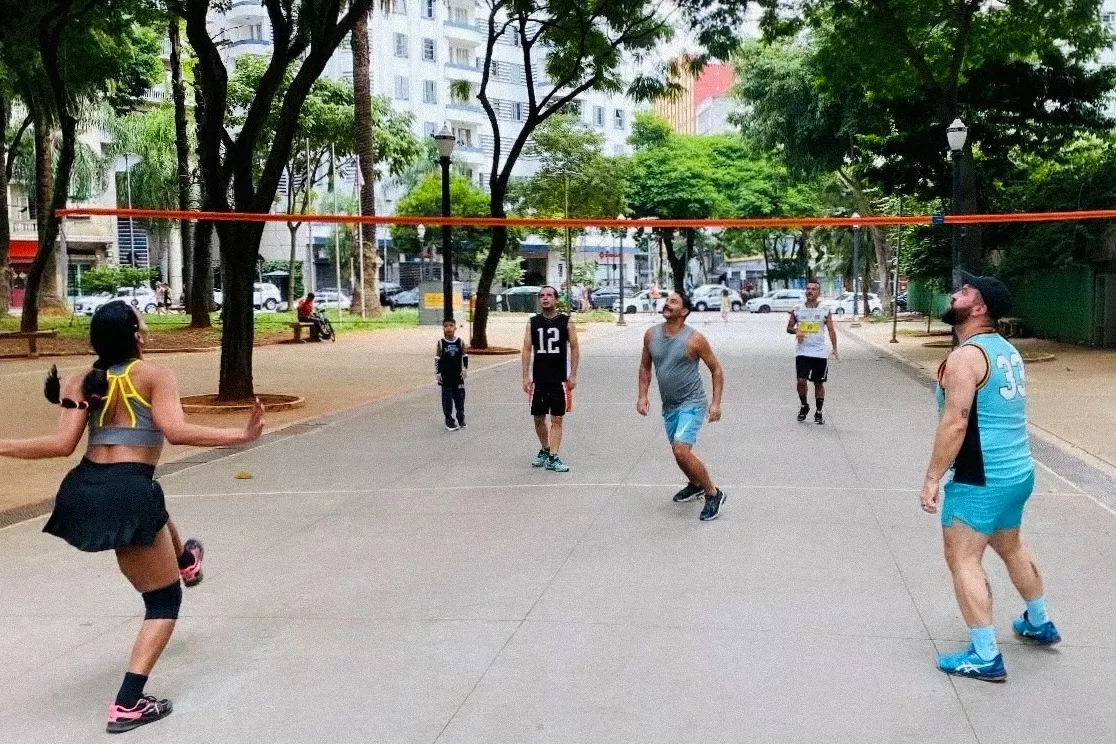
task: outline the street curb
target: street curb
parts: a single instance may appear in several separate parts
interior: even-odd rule
[[[1032,454],[1036,462],[1058,477],[1082,491],[1087,496],[1112,513],[1116,514],[1116,467],[1068,441],[1029,421],[1028,429],[1032,437]],[[843,335],[858,345],[885,354],[893,365],[928,389],[936,389],[936,380],[919,365],[886,347],[857,335],[846,329],[842,329]]]

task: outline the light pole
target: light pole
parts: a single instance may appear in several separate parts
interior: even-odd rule
[[[859,308],[859,261],[860,239],[860,225],[854,222],[853,227],[853,302],[852,319],[854,323],[856,322]],[[855,220],[861,216],[854,212],[851,216]]]
[[[424,242],[426,229],[424,224],[419,224],[416,228],[416,232],[419,245],[420,271],[420,283],[425,282],[426,278],[425,273],[425,244]]]
[[[124,162],[123,167],[126,183],[126,189],[127,209],[132,210],[132,199],[131,180],[130,176],[132,167],[142,162],[142,157],[137,154],[129,152],[124,152],[121,156]],[[129,262],[132,267],[135,267],[135,251],[134,218],[129,215]]]
[[[952,181],[952,205],[951,212],[955,215],[959,213],[961,197],[961,161],[967,138],[967,127],[960,118],[956,118],[949,126],[947,130],[947,141],[950,149],[953,168]],[[954,224],[952,235],[952,290],[957,291],[961,285],[961,258],[962,226]]]
[[[896,225],[896,241],[893,259],[894,263],[894,267],[892,293],[892,308],[893,312],[892,335],[889,343],[898,343],[897,334],[898,297],[899,269],[899,262],[901,249],[902,231],[902,225]],[[902,217],[904,213],[902,197],[899,198],[899,216]]]
[[[626,326],[625,310],[624,287],[624,256],[623,245],[626,228],[622,228],[619,238],[619,309],[617,326]],[[624,215],[618,215],[617,220],[625,220],[628,218]]]
[[[456,140],[445,123],[441,130],[433,136],[439,157],[441,168],[441,214],[444,219],[451,215],[450,204],[450,160]],[[442,223],[443,297],[444,320],[454,320],[452,267],[451,230],[449,223]]]

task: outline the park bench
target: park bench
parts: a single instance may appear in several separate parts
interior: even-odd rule
[[[1023,319],[1016,317],[1006,317],[998,320],[998,330],[1001,335],[1007,338],[1023,336]]]
[[[55,329],[26,332],[18,331],[0,332],[0,340],[13,339],[25,339],[28,343],[28,354],[29,358],[38,358],[38,340],[41,338],[56,338],[59,332]]]
[[[293,330],[293,343],[302,343],[302,333],[303,329],[310,329],[313,327],[311,323],[303,322],[291,322],[287,325]]]

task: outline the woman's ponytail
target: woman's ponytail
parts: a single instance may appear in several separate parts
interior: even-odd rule
[[[108,393],[109,384],[106,371],[111,365],[99,357],[94,363],[93,368],[84,378],[82,384],[82,391],[83,397],[88,404],[90,408],[96,408]]]
[[[51,403],[57,405],[61,405],[61,382],[56,365],[52,365],[44,384],[44,394],[47,400]]]

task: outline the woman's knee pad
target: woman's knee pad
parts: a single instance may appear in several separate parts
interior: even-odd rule
[[[182,589],[180,580],[176,580],[174,583],[160,589],[142,593],[142,597],[146,608],[145,619],[150,620],[160,619],[177,620],[182,600]]]

